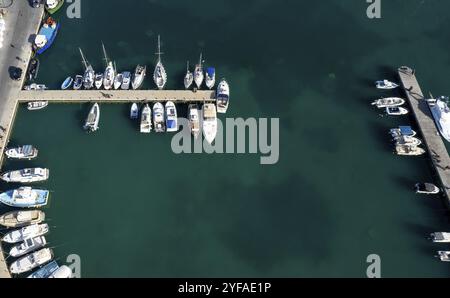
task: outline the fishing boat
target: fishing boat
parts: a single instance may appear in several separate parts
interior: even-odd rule
[[[401,136],[409,136],[414,137],[417,133],[409,126],[399,126],[399,128],[394,128],[390,130],[390,132],[391,136],[395,139]]]
[[[62,84],[61,87],[62,90],[66,90],[72,86],[73,82],[74,81],[72,77],[70,77],[70,76],[66,78]]]
[[[38,208],[47,205],[48,200],[49,196],[49,190],[44,190],[34,189],[30,187],[22,187],[17,189],[8,191],[0,194],[0,202],[8,206],[18,208]]]
[[[200,56],[199,63],[195,66],[194,75],[194,81],[198,89],[199,88],[200,88],[203,82],[204,78],[203,67],[202,65],[203,61],[202,54],[200,54]]]
[[[7,233],[2,239],[4,242],[12,244],[16,243],[21,242],[27,239],[44,235],[49,232],[49,228],[48,224],[34,224],[27,226],[20,229]]]
[[[450,243],[450,233],[446,232],[436,232],[430,234],[431,240],[435,243]]]
[[[151,120],[152,112],[150,106],[147,104],[145,104],[141,114],[141,118],[140,131],[142,133],[150,133],[152,128],[152,118]]]
[[[31,145],[26,145],[22,146],[13,148],[7,148],[4,154],[8,157],[6,158],[15,159],[23,159],[30,160],[36,158],[38,155],[38,149],[37,149]]]
[[[166,118],[166,131],[169,132],[174,132],[178,131],[178,123],[177,112],[175,104],[172,101],[168,101],[165,106]]]
[[[438,194],[440,191],[440,189],[435,185],[431,183],[417,183],[415,186],[415,190],[417,194],[428,194],[432,195],[433,194]]]
[[[213,144],[212,143],[216,137],[217,133],[217,115],[216,106],[213,104],[209,104],[209,103],[203,105],[203,109],[202,126],[203,134],[205,138],[205,139],[209,144]]]
[[[76,75],[75,79],[74,80],[73,89],[76,90],[80,90],[82,88],[83,84],[83,76],[81,75]]]
[[[35,58],[31,58],[28,70],[28,80],[31,81],[35,80],[37,77],[39,70],[40,63],[39,59]]]
[[[402,135],[395,138],[394,139],[397,145],[405,145],[416,146],[420,146],[422,143],[422,141],[416,137],[406,136],[405,136]]]
[[[29,91],[41,91],[46,90],[49,88],[44,84],[39,84],[33,83],[29,85],[24,87],[24,90]]]
[[[165,122],[164,111],[164,107],[161,103],[157,102],[159,103],[155,103],[153,107],[153,119],[155,132],[159,133],[164,132],[165,132]]]
[[[53,19],[50,16],[44,23],[39,32],[36,36],[34,42],[34,46],[36,50],[36,53],[39,55],[43,53],[50,48],[52,44],[53,44],[58,32],[60,27],[60,23],[58,23]]]
[[[123,75],[124,74],[121,73],[117,74],[114,80],[114,89],[117,90],[120,88],[121,88],[123,81]]]
[[[406,156],[417,156],[422,155],[427,152],[423,149],[419,147],[411,145],[396,145],[396,147],[395,147],[397,155]]]
[[[89,132],[94,132],[98,130],[99,126],[100,112],[100,108],[97,102],[91,108],[87,118],[85,122],[84,129]]]
[[[189,124],[190,130],[195,139],[197,139],[199,137],[200,133],[200,122],[198,105],[194,104],[190,104],[188,108]]]
[[[31,111],[34,111],[43,109],[47,107],[48,105],[48,101],[36,101],[32,102],[29,102],[27,105],[27,109]]]
[[[15,211],[4,214],[0,217],[0,225],[10,228],[19,228],[24,227],[29,225],[38,224],[45,220],[45,213],[41,211],[37,210],[31,210],[27,211]]]
[[[209,67],[208,69],[207,67],[206,74],[205,83],[208,89],[212,89],[214,87],[216,78],[215,68],[211,67]]]
[[[85,72],[83,78],[83,87],[87,90],[91,89],[94,85],[95,77],[95,72],[91,64],[89,64],[82,51],[80,47],[79,50],[82,58],[82,62],[85,69]]]
[[[106,63],[106,69],[104,73],[104,79],[103,83],[104,89],[109,90],[112,88],[113,88],[115,76],[115,69],[112,61],[110,61],[107,55],[105,47],[103,43],[102,44],[103,51],[104,57],[104,59]]]
[[[69,266],[64,265],[60,267],[52,273],[50,274],[48,278],[53,278],[62,279],[71,278],[72,276],[72,271]]]
[[[185,89],[189,89],[193,82],[194,78],[193,73],[190,71],[189,66],[189,60],[187,63],[187,67],[186,74],[184,79],[184,83]]]
[[[388,98],[382,98],[374,101],[372,104],[378,108],[394,107],[403,105],[405,102],[405,100],[401,98],[395,97],[390,97]]]
[[[45,248],[40,250],[26,256],[12,263],[10,267],[10,272],[13,274],[21,274],[32,270],[42,265],[43,265],[52,260],[53,256],[52,250],[48,248]]]
[[[103,84],[104,77],[103,73],[97,73],[95,76],[95,80],[94,84],[96,89],[98,90],[102,88]]]
[[[46,0],[45,7],[47,11],[49,14],[53,14],[57,12],[63,5],[64,4],[64,0]]]
[[[450,262],[450,251],[438,251],[438,256],[436,257],[439,257],[442,262]]]
[[[163,89],[167,82],[167,74],[162,62],[161,57],[162,53],[161,52],[160,36],[158,34],[158,52],[155,54],[159,56],[158,57],[157,63],[154,72],[153,78],[156,85],[159,90]]]
[[[398,87],[399,87],[399,85],[387,80],[382,80],[375,83],[377,89],[383,89],[385,90],[394,89]]]
[[[441,97],[437,99],[431,99],[427,100],[428,104],[433,116],[436,125],[441,135],[450,143],[450,110],[447,104],[449,98]]]
[[[27,254],[42,248],[47,244],[47,242],[44,236],[40,236],[38,237],[26,239],[23,243],[13,246],[10,250],[9,255],[16,258]]]
[[[3,181],[10,183],[28,183],[39,182],[48,180],[49,176],[49,169],[43,168],[27,168],[24,169],[3,173],[0,177]]]
[[[144,79],[146,75],[146,66],[144,66],[138,65],[135,70],[135,72],[132,79],[132,89],[135,90],[139,89],[142,85],[144,81]]]
[[[386,111],[387,115],[393,116],[397,116],[406,115],[410,112],[405,108],[401,107],[386,107]]]
[[[217,97],[216,101],[217,105],[217,112],[220,113],[226,113],[228,109],[229,103],[229,99],[230,93],[229,86],[226,80],[222,79],[219,84],[217,90]]]
[[[139,116],[139,107],[137,103],[133,103],[130,110],[130,118],[134,120],[138,118]]]
[[[122,91],[123,90],[129,90],[131,82],[131,73],[127,71],[122,73],[123,77],[122,83],[121,86]]]
[[[26,278],[37,278],[42,279],[50,277],[52,274],[54,272],[59,269],[59,266],[56,261],[53,261],[43,266],[38,270],[34,272]]]

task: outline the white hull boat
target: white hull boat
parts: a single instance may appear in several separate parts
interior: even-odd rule
[[[137,119],[139,116],[139,107],[137,103],[133,103],[130,110],[130,118],[133,120]]]
[[[158,59],[154,72],[153,78],[156,85],[159,90],[162,90],[165,86],[167,82],[167,74],[162,62],[161,58],[160,41],[160,36],[158,36],[158,51],[156,54],[158,55]]]
[[[11,264],[10,269],[11,274],[21,274],[32,270],[52,260],[53,256],[52,250],[48,248],[45,248],[24,257],[18,260]]]
[[[229,99],[230,93],[229,86],[226,80],[222,79],[219,84],[217,90],[217,101],[216,99],[217,105],[217,112],[220,113],[226,113],[228,109],[229,103]]]
[[[202,54],[200,54],[200,57],[199,64],[196,65],[194,71],[194,81],[198,89],[200,89],[204,79],[203,64],[202,66],[203,61]]]
[[[74,81],[72,77],[67,77],[62,84],[61,87],[62,90],[66,90],[72,86],[73,82]]]
[[[450,233],[446,232],[436,232],[430,234],[431,240],[435,243],[450,243]]]
[[[441,191],[440,190],[436,185],[429,183],[418,183],[415,185],[415,189],[417,194],[428,194],[432,195],[437,194]]]
[[[27,106],[27,109],[31,111],[34,111],[43,109],[47,107],[48,105],[48,101],[36,101],[32,102],[29,102]]]
[[[14,211],[4,214],[0,218],[0,225],[10,228],[19,228],[24,227],[29,225],[38,224],[45,220],[45,213],[41,211],[37,210],[21,211]]]
[[[12,247],[9,253],[10,256],[17,258],[42,248],[47,244],[46,240],[44,236],[38,236],[40,237],[31,238],[27,239],[22,243]]]
[[[153,107],[153,119],[155,132],[160,133],[165,132],[166,128],[165,127],[164,107],[161,103],[157,102]]]
[[[52,273],[50,274],[48,278],[66,279],[72,277],[72,271],[69,266],[64,265],[60,267]]]
[[[396,147],[396,151],[397,155],[406,156],[418,156],[422,155],[427,152],[426,151],[420,147],[408,145],[397,145]]]
[[[191,104],[188,109],[189,123],[191,132],[195,139],[197,139],[199,137],[200,133],[200,123],[199,110],[197,105],[195,104]]]
[[[216,106],[213,104],[204,104],[203,106],[202,117],[202,129],[205,140],[209,143],[212,144],[216,137],[217,133],[217,115]]]
[[[34,225],[27,226],[17,230],[7,233],[2,239],[2,241],[7,243],[12,244],[24,241],[27,239],[36,237],[44,235],[49,232],[49,228],[48,224],[32,224]]]
[[[39,278],[37,279],[49,278],[55,271],[59,269],[59,266],[56,261],[53,261],[43,266],[39,269],[28,276],[27,278]]]
[[[98,130],[99,129],[100,109],[98,103],[95,103],[92,107],[89,113],[84,126],[84,129],[89,132],[94,132]]]
[[[7,158],[14,159],[23,159],[30,160],[36,158],[38,155],[38,149],[37,149],[31,145],[25,145],[23,146],[14,148],[6,149],[5,154]]]
[[[438,251],[438,256],[442,262],[450,262],[450,251]]]
[[[400,136],[394,139],[397,145],[405,145],[416,146],[420,146],[422,143],[423,142],[419,139],[415,137],[407,136]]]
[[[121,88],[123,81],[123,75],[124,74],[121,73],[117,74],[114,80],[114,89],[117,90],[120,88]]]
[[[8,206],[18,208],[38,208],[47,205],[49,196],[49,191],[45,190],[40,190],[29,187],[22,187],[17,189],[4,192],[0,194],[0,202]]]
[[[212,89],[213,88],[215,84],[216,78],[215,68],[209,67],[206,71],[205,85],[206,85],[208,89]]]
[[[0,178],[4,181],[10,183],[29,183],[40,182],[48,180],[49,176],[49,169],[41,168],[29,168],[25,169],[7,172],[1,175]]]
[[[98,73],[97,75],[96,73],[95,80],[95,87],[98,91],[99,90],[101,89],[103,85],[104,75],[102,73]]]
[[[386,109],[386,113],[389,115],[394,116],[399,116],[406,115],[410,112],[405,108],[401,107],[387,107]]]
[[[372,105],[374,105],[378,108],[396,107],[399,106],[403,105],[405,102],[405,100],[401,98],[395,97],[391,97],[387,98],[382,98],[377,100],[372,103]]]
[[[123,79],[121,87],[122,90],[129,90],[131,82],[131,73],[129,72],[123,72]]]
[[[399,85],[390,81],[386,80],[380,80],[382,81],[377,81],[376,84],[377,89],[381,89],[386,90],[394,89],[398,87],[399,87]]]
[[[167,101],[165,108],[166,114],[166,131],[169,132],[174,132],[178,131],[178,125],[177,112],[175,104],[171,101]]]
[[[142,133],[150,133],[152,128],[152,121],[151,117],[152,113],[151,109],[148,104],[145,104],[141,114],[141,118],[140,131]]]
[[[427,100],[434,119],[436,125],[439,131],[444,138],[450,143],[450,110],[446,102],[442,98],[437,100]]]
[[[142,85],[144,81],[146,74],[146,66],[137,65],[134,75],[132,79],[132,89],[135,90],[139,89]]]
[[[185,89],[189,89],[191,86],[193,82],[194,78],[193,74],[189,69],[189,62],[187,62],[187,69],[186,74],[184,79],[184,83]]]
[[[113,88],[115,78],[115,74],[114,67],[112,63],[113,62],[109,62],[104,74],[104,78],[103,85],[105,90],[109,90]]]

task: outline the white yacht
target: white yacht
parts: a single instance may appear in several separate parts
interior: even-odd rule
[[[11,232],[5,234],[1,241],[3,241],[10,244],[21,242],[27,239],[44,235],[49,232],[49,228],[48,224],[33,224]]]
[[[95,76],[95,86],[97,90],[101,89],[103,85],[104,76],[103,73],[97,73]]]
[[[121,88],[123,90],[129,90],[131,82],[131,73],[127,71],[122,73],[123,77]]]
[[[48,278],[52,278],[63,279],[71,278],[73,273],[69,266],[64,265],[60,267],[52,273],[50,274]]]
[[[383,98],[376,100],[371,104],[374,105],[378,108],[396,107],[399,106],[403,105],[405,102],[405,100],[401,98],[395,97],[391,97],[387,98]]]
[[[216,99],[217,105],[217,112],[220,113],[226,113],[228,109],[229,103],[229,99],[230,93],[229,86],[226,80],[222,79],[219,84],[217,90],[217,101]]]
[[[92,65],[89,64],[84,55],[80,47],[79,50],[82,58],[82,62],[85,69],[85,72],[83,78],[83,87],[86,89],[90,89],[94,86],[95,80],[95,73],[93,69]]]
[[[114,80],[114,89],[117,90],[122,87],[123,81],[123,75],[124,74],[120,73],[118,74],[117,74]]]
[[[203,134],[205,138],[208,143],[212,144],[212,143],[216,137],[217,133],[217,115],[216,106],[213,104],[204,104],[203,106],[202,117],[202,126]]]
[[[422,143],[423,142],[419,139],[415,137],[407,136],[402,136],[404,135],[394,138],[394,139],[397,145],[405,145],[416,146],[420,146]]]
[[[437,127],[442,135],[446,140],[450,142],[450,110],[446,102],[448,98],[442,97],[438,99],[430,99],[427,101]]]
[[[30,111],[34,111],[43,109],[47,107],[49,103],[47,102],[49,101],[35,101],[33,102],[29,102],[27,106],[27,109]]]
[[[450,243],[450,233],[446,232],[436,232],[430,234],[431,240],[436,243]]]
[[[145,104],[141,114],[141,118],[140,131],[142,133],[150,133],[152,129],[152,121],[151,117],[152,113],[151,109],[148,104]]]
[[[7,191],[0,194],[0,202],[8,206],[18,208],[38,208],[47,205],[48,200],[49,196],[49,191],[47,190],[34,189],[30,187],[21,187],[14,190]]]
[[[202,54],[200,54],[200,56],[199,63],[195,66],[194,73],[194,82],[199,90],[203,82],[204,78],[203,65],[202,66],[203,60]]]
[[[139,115],[139,107],[137,103],[133,103],[130,110],[130,118],[133,120],[137,119]]]
[[[216,80],[216,75],[215,68],[211,67],[208,67],[206,71],[205,85],[206,85],[208,89],[212,89],[214,87]]]
[[[10,250],[9,255],[16,258],[27,254],[39,249],[43,248],[47,244],[46,240],[44,236],[40,236],[38,237],[26,239],[23,243],[13,246]]]
[[[397,155],[410,156],[417,156],[422,155],[427,152],[423,149],[419,147],[410,145],[396,145],[396,151]]]
[[[446,262],[450,262],[450,251],[438,251],[438,257],[439,257],[441,261]]]
[[[167,82],[167,74],[165,69],[162,63],[161,56],[162,52],[161,54],[160,43],[160,37],[158,34],[158,52],[155,54],[158,55],[158,59],[154,72],[153,78],[155,83],[160,90],[163,89]]]
[[[7,148],[4,154],[8,157],[6,158],[15,159],[25,159],[30,160],[36,158],[38,155],[38,149],[37,149],[31,145],[25,145],[20,147],[12,148]]]
[[[193,82],[194,78],[193,73],[190,71],[189,66],[189,60],[187,63],[187,69],[186,74],[184,79],[184,83],[185,89],[189,89],[191,86]]]
[[[164,111],[164,107],[161,103],[157,102],[159,103],[155,103],[153,107],[153,119],[155,132],[159,133],[164,132],[165,132],[165,122]]]
[[[52,260],[53,256],[52,250],[48,248],[45,248],[38,251],[28,255],[12,263],[10,267],[10,272],[13,274],[21,274],[32,270]]]
[[[410,112],[405,108],[401,107],[397,106],[398,107],[386,107],[386,111],[387,115],[394,116],[399,116],[406,115]]]
[[[394,89],[398,87],[399,87],[399,85],[390,81],[386,80],[376,81],[376,87],[379,89],[389,90],[390,89]]]
[[[1,175],[0,177],[3,181],[7,182],[18,183],[29,183],[45,181],[49,178],[49,169],[41,168],[28,168],[25,169],[14,171],[7,172]]]
[[[102,46],[104,55],[104,59],[106,63],[106,68],[104,74],[104,78],[103,85],[105,90],[109,90],[113,88],[115,77],[116,75],[114,66],[112,61],[110,61],[107,55],[105,47],[103,43],[102,42]]]
[[[132,89],[135,90],[139,89],[142,85],[144,81],[146,74],[146,66],[144,66],[138,65],[135,70],[135,72],[133,76],[131,86],[132,84]]]
[[[99,126],[100,112],[100,108],[97,102],[92,107],[85,122],[84,129],[89,132],[94,132],[98,130]]]
[[[174,132],[178,131],[178,123],[177,112],[175,104],[171,101],[167,101],[165,108],[166,114],[166,131],[169,132]]]
[[[191,132],[195,139],[197,139],[199,137],[200,133],[200,121],[198,105],[194,104],[190,104],[192,105],[189,105],[188,110],[189,123]]]

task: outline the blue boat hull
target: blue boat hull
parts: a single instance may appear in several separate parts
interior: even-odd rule
[[[53,44],[55,40],[60,27],[60,23],[57,23],[56,27],[51,37],[47,42],[44,47],[37,49],[36,53],[39,55],[43,53],[50,48],[52,44]]]
[[[0,202],[6,205],[11,207],[22,208],[36,208],[45,206],[47,204],[49,192],[48,191],[40,190],[33,190],[38,193],[38,196],[34,202],[32,203],[27,204],[15,202],[12,198],[14,190],[11,190],[4,193],[0,194]]]

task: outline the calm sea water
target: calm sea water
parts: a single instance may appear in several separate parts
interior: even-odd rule
[[[103,69],[101,40],[120,70],[131,70],[139,63],[154,68],[157,34],[162,34],[164,59],[169,75],[168,89],[181,88],[186,59],[194,63],[202,50],[208,65],[215,65],[219,77],[226,77],[231,84],[232,100],[228,117],[280,118],[280,162],[272,166],[259,165],[259,155],[176,155],[171,152],[169,135],[140,135],[136,124],[128,120],[128,105],[102,105],[101,130],[88,136],[81,129],[89,105],[52,105],[46,110],[32,113],[21,107],[10,144],[32,143],[40,148],[39,160],[27,163],[7,162],[5,170],[25,166],[43,166],[51,168],[51,179],[45,186],[52,190],[51,202],[45,209],[51,228],[48,238],[58,260],[63,264],[69,254],[79,254],[83,277],[365,277],[366,257],[373,253],[381,256],[382,277],[449,277],[450,267],[434,258],[436,251],[450,247],[430,243],[426,236],[431,232],[450,229],[444,201],[416,196],[411,187],[418,181],[435,181],[427,158],[401,158],[393,155],[387,132],[393,126],[413,123],[411,119],[380,117],[369,103],[381,94],[373,89],[373,81],[382,78],[396,79],[395,68],[405,64],[415,67],[425,93],[448,94],[450,43],[447,36],[449,1],[383,1],[382,20],[368,20],[365,1],[350,0],[342,1],[230,1],[131,1],[82,1],[82,19],[66,19],[64,11],[58,14],[62,29],[53,48],[41,58],[39,81],[57,89],[66,76],[83,72],[77,47],[82,47],[89,61],[99,70]],[[148,75],[145,88],[154,88]]]

